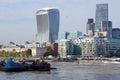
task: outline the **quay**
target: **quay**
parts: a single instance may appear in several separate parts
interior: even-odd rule
[[[84,63],[103,63],[107,61],[111,61],[112,62],[113,61],[120,60],[120,58],[106,58],[94,59],[86,59],[78,58],[75,62],[79,64]]]

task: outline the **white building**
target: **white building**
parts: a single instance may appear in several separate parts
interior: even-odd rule
[[[12,51],[21,52],[19,51],[24,51],[26,49],[22,49],[24,48],[19,45],[15,44],[11,43],[13,44],[10,43],[8,44],[6,44],[2,45],[2,46],[0,50],[0,51],[4,51],[2,50],[12,52]]]
[[[80,46],[82,49],[82,57],[85,57],[90,58],[95,57],[104,56],[104,55],[106,52],[106,45],[104,39],[101,37],[79,37],[81,38],[76,38],[74,41],[75,44]]]
[[[58,45],[58,53],[61,59],[62,58],[70,58],[73,53],[73,44],[71,40],[63,39],[62,41],[61,39]]]
[[[48,47],[33,47],[31,48],[32,52],[32,56],[35,57],[39,57],[44,56],[42,55],[46,52],[47,48]]]
[[[43,56],[43,55],[46,51],[47,50],[47,46],[45,44],[41,44],[37,42],[32,42],[34,43],[26,44],[25,43],[25,48],[33,50],[32,51],[32,56],[37,57]]]
[[[2,45],[2,48],[1,46],[0,51],[1,51],[5,50],[3,51],[14,52],[12,51],[18,52],[27,51],[25,50],[31,49],[32,51],[32,56],[35,57],[39,57],[43,55],[46,51],[47,50],[47,46],[45,44],[41,44],[37,42],[32,42],[34,43],[25,44],[21,46],[22,45],[12,44],[6,44]]]

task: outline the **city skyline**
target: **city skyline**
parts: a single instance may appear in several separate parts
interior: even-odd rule
[[[72,1],[66,0],[56,0],[58,1],[52,0],[45,0],[47,1],[41,0],[42,1],[36,0],[37,1],[31,0],[25,0],[27,1],[21,0],[10,0],[12,1],[5,0],[1,0],[0,3],[1,3],[0,12],[1,13],[0,16],[0,44],[7,43],[8,43],[11,41],[19,43],[22,43],[26,41],[32,41],[33,37],[37,32],[37,27],[35,14],[36,10],[37,10],[44,7],[55,7],[59,9],[60,11],[60,30],[61,32],[68,31],[80,31],[84,33],[85,33],[86,27],[86,23],[89,17],[95,19],[95,16],[96,4],[108,3],[109,7],[109,21],[110,19],[113,23],[113,28],[118,27],[116,28],[120,28],[120,24],[119,26],[120,20],[120,11],[117,10],[119,6],[119,0],[114,1],[104,0],[99,1],[97,0],[92,0],[88,3],[87,4],[87,0],[70,0]]]

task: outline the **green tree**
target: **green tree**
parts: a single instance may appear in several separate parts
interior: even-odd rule
[[[27,50],[26,51],[26,55],[28,56],[32,56],[32,51],[33,50],[29,49]]]
[[[119,57],[120,57],[120,48],[118,49],[117,49],[114,55],[114,56]]]
[[[120,53],[120,48],[115,51],[118,53]]]
[[[46,51],[43,55],[45,57],[51,55],[52,55],[52,52],[49,46]]]

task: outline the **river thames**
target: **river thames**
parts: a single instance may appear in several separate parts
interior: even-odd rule
[[[7,72],[0,72],[0,80],[120,80],[120,64],[106,64],[102,63],[98,64],[99,63],[95,64],[90,63],[82,64],[77,64],[74,62],[51,62],[52,67],[58,68],[54,70],[52,70],[49,72],[43,72],[35,71],[19,72],[13,72],[11,73]]]

